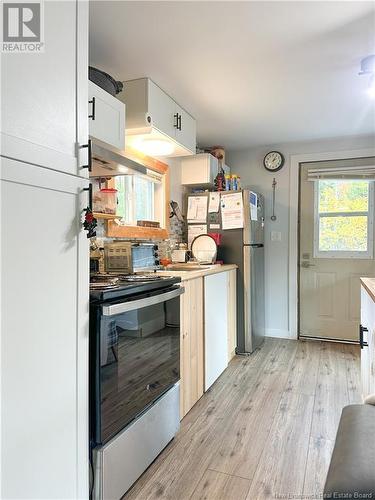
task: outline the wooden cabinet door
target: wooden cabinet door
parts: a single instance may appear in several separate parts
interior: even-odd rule
[[[89,132],[90,136],[121,150],[125,149],[125,104],[99,87],[89,80]]]
[[[44,51],[40,53],[1,53],[2,69],[2,155],[12,158],[71,174],[87,177],[87,170],[80,168],[87,163],[87,150],[78,147],[88,142],[88,103],[87,99],[88,59],[88,2],[81,0],[55,2],[44,2]]]
[[[194,118],[182,108],[176,104],[176,109],[175,114],[178,114],[180,116],[179,121],[179,128],[176,128],[175,137],[176,141],[188,149],[194,154],[196,153],[196,122]]]
[[[2,207],[1,220],[1,266],[2,270],[1,323],[1,352],[2,462],[1,498],[88,498],[88,305],[89,301],[88,280],[88,241],[80,223],[81,211],[87,204],[87,193],[83,191],[89,181],[70,175],[8,159],[2,159],[1,184]]]
[[[197,278],[192,280],[184,281],[183,284],[186,292],[182,295],[181,306],[181,357],[180,370],[181,374],[180,387],[180,413],[181,419],[190,410],[203,394],[204,364],[203,314],[203,278]]]

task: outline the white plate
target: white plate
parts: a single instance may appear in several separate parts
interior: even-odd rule
[[[191,247],[192,255],[198,262],[202,263],[207,263],[211,264],[216,261],[217,251],[217,245],[214,239],[210,236],[206,234],[202,234],[197,236],[193,241]]]

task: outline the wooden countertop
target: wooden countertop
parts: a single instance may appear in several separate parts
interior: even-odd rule
[[[168,276],[179,276],[181,279],[181,281],[184,281],[209,275],[229,271],[237,268],[237,266],[233,264],[225,264],[221,265],[217,264],[205,268],[201,270],[189,270],[185,271],[179,270],[168,270],[158,271],[157,274]]]
[[[360,280],[361,283],[366,290],[374,301],[375,301],[375,278],[363,277],[361,277]]]

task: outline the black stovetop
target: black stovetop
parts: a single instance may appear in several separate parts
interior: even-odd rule
[[[153,274],[145,274],[144,276],[136,275],[112,275],[102,276],[98,281],[102,281],[102,286],[99,284],[95,286],[99,287],[95,289],[90,288],[90,302],[100,302],[119,298],[132,296],[147,292],[170,287],[180,282],[182,280],[178,277],[166,277]],[[110,286],[110,282],[114,279],[115,283]],[[117,277],[119,281],[115,281]]]

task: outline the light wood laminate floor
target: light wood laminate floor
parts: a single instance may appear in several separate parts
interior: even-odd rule
[[[347,404],[361,402],[360,387],[359,347],[341,344],[273,339],[267,339],[262,347],[250,357],[236,357],[223,374],[182,421],[180,432],[125,496],[123,500],[169,499],[247,500],[274,498],[321,498],[322,491],[338,424],[342,408]]]

